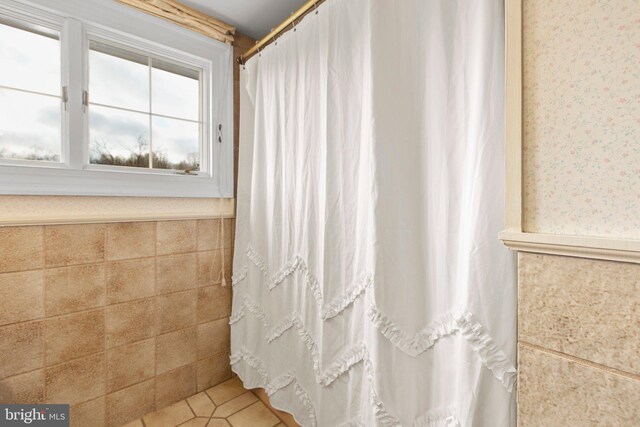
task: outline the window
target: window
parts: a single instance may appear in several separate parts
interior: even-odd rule
[[[91,40],[89,54],[89,126],[90,164],[96,164],[146,168],[179,170],[189,174],[200,170],[200,145],[202,121],[200,110],[200,70],[146,56]]]
[[[28,30],[5,23],[0,22],[0,55],[2,66],[0,66],[0,159],[37,160],[52,162],[59,162],[61,157],[62,143],[61,111],[62,107],[61,88],[60,33],[43,28]]]
[[[232,197],[233,148],[231,47],[116,3],[97,0],[32,0],[28,5],[16,0],[8,0],[0,4],[0,168],[0,194],[123,195],[189,197]]]

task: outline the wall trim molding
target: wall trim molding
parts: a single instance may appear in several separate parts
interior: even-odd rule
[[[168,214],[155,214],[151,213],[145,214],[133,214],[129,215],[125,214],[115,215],[73,215],[57,216],[34,218],[4,218],[0,219],[0,227],[30,226],[43,225],[95,224],[100,223],[135,222],[161,221],[182,220],[210,219],[227,218],[235,218],[235,213],[226,211],[221,214],[204,214],[200,212]]]
[[[2,208],[0,214],[0,227],[19,226],[74,224],[179,220],[225,218],[235,218],[235,199],[189,199],[171,198],[167,199],[157,198],[99,197],[77,197],[1,196],[0,201]]]
[[[510,249],[517,251],[584,258],[633,263],[640,263],[640,240],[622,239],[599,237],[593,237],[537,233],[530,233],[518,231],[505,230],[498,234],[501,241]]]

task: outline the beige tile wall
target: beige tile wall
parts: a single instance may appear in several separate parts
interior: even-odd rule
[[[640,425],[640,310],[640,265],[545,255],[519,253],[519,370],[518,415],[519,427],[548,426],[599,426],[636,427]]]
[[[117,426],[185,398],[230,378],[228,318],[230,314],[231,289],[220,285],[221,268],[230,284],[234,220],[223,221],[224,235],[222,239],[219,220],[199,220],[0,228],[0,403],[69,403],[76,426],[89,418],[91,427]]]

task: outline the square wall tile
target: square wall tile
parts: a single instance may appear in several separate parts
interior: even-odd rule
[[[105,358],[103,353],[75,360],[46,369],[45,377],[46,393],[45,399],[49,403],[66,403],[73,405],[99,397],[105,393],[105,386],[104,382],[105,374]]]
[[[197,231],[198,251],[205,251],[223,248],[224,244],[222,237],[222,230],[219,219],[205,219],[197,221]]]
[[[156,374],[161,374],[196,361],[196,328],[191,328],[157,336],[156,341]]]
[[[90,401],[84,402],[70,408],[70,415],[69,415],[71,427],[105,427],[105,396]]]
[[[155,256],[155,222],[130,222],[128,223],[118,223],[108,224],[107,233],[107,260],[117,260]]]
[[[43,226],[29,226],[27,227],[0,227],[0,273],[18,271],[39,269],[43,267],[44,263],[43,236]]]
[[[221,319],[198,325],[197,330],[198,359],[206,358],[222,352],[228,354],[230,350],[230,327],[228,318]]]
[[[0,328],[0,378],[3,378],[44,367],[44,329],[42,320],[33,322],[20,323],[6,326]]]
[[[36,404],[44,402],[44,370],[37,370],[0,380],[0,402],[4,404]]]
[[[139,341],[152,337],[155,333],[155,302],[153,298],[143,300],[139,300],[106,307],[106,344],[108,348]]]
[[[231,313],[231,286],[223,287],[219,285],[214,286],[204,287],[198,289],[198,323],[202,323],[227,317],[229,317]]]
[[[45,310],[47,316],[54,316],[99,307],[105,305],[105,269],[104,264],[92,264],[50,269],[45,271]]]
[[[158,334],[162,334],[195,325],[196,321],[197,295],[196,289],[188,291],[175,293],[164,295],[157,297],[157,324]]]
[[[139,418],[146,414],[155,411],[154,387],[155,379],[146,381],[107,395],[106,402],[107,426],[112,427],[118,427],[128,422]]]
[[[153,338],[147,340],[132,344],[121,346],[107,351],[107,392],[111,392],[145,380],[154,376],[155,372],[155,339]]]
[[[186,398],[196,393],[196,364],[191,364],[156,377],[156,408],[162,408]]]
[[[106,282],[107,304],[113,304],[150,297],[155,295],[155,262],[154,258],[137,259],[113,262],[107,262],[107,277]]]
[[[59,317],[49,318],[45,320],[45,338],[47,362],[48,366],[84,356],[104,351],[105,329],[105,318],[103,308],[92,311],[76,313]]]
[[[231,370],[229,358],[229,354],[221,353],[220,354],[198,361],[197,366],[197,387],[198,391],[202,391],[221,383],[231,378]]]
[[[188,254],[162,256],[156,258],[156,267],[157,293],[162,294],[191,289],[196,287],[197,280],[196,269],[196,253],[190,253]]]
[[[198,286],[202,287],[209,286],[221,283],[222,273],[222,250],[214,250],[212,251],[208,251],[198,252]]]
[[[190,252],[194,252],[197,248],[196,220],[187,220],[185,221],[159,221],[157,224],[157,255],[164,255]]]
[[[224,218],[224,225],[223,248],[229,248],[233,247],[233,244],[235,236],[235,219],[231,218]]]
[[[102,262],[105,256],[105,224],[79,224],[77,225],[58,225],[45,227],[45,265],[49,268],[53,267]]]
[[[611,373],[593,366],[589,366],[521,344],[519,348],[518,407],[518,425],[522,427],[557,426],[636,426],[640,417],[640,380]]]
[[[232,282],[232,272],[234,252],[234,248],[225,248],[224,250],[225,256],[223,262],[224,276],[226,281],[229,286]]]
[[[40,318],[44,317],[44,294],[43,275],[42,271],[31,271],[25,272],[0,274],[0,300],[2,304],[0,311],[0,326],[8,324]]]
[[[557,256],[521,253],[519,257],[519,336],[520,340],[628,372],[640,375],[640,271],[640,265],[627,263]]]

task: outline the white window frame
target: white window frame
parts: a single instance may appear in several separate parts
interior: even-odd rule
[[[233,198],[233,67],[231,46],[112,1],[95,0],[4,0],[0,4],[0,17],[28,26],[41,26],[60,32],[62,86],[68,86],[67,112],[62,115],[62,154],[60,163],[0,159],[0,194],[25,195],[153,196],[164,197]],[[88,56],[90,39],[125,48],[152,57],[201,69],[201,171],[196,175],[185,175],[169,170],[122,167],[90,164],[89,153],[88,114],[82,103],[83,91],[88,90]],[[222,125],[222,133],[218,134],[218,125]]]

